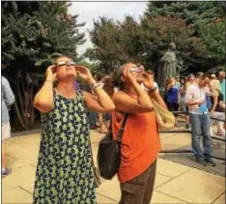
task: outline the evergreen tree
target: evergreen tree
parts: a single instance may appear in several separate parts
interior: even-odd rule
[[[94,22],[94,29],[90,31],[90,36],[95,48],[87,50],[86,55],[93,59],[99,60],[101,66],[105,72],[111,72],[121,64],[127,61],[141,62],[148,68],[156,70],[158,66],[159,61],[168,48],[170,43],[175,42],[177,49],[177,56],[179,61],[183,62],[187,72],[208,71],[214,67],[221,66],[225,63],[225,2],[200,2],[154,1],[148,3],[146,11],[141,19],[141,22],[136,22],[132,17],[128,16],[121,22],[116,21],[102,17],[98,20]]]
[[[67,11],[69,4],[66,2],[39,2],[35,1],[19,2],[7,2],[1,2],[2,22],[2,42],[1,46],[2,52],[2,63],[7,65],[7,73],[11,79],[12,85],[17,96],[15,108],[23,128],[31,128],[34,124],[33,94],[34,90],[34,85],[38,82],[37,78],[41,73],[43,77],[46,66],[50,64],[53,57],[61,55],[68,55],[75,59],[77,58],[77,54],[76,49],[78,45],[84,42],[84,34],[80,34],[77,28],[85,24],[77,24],[77,15],[73,16],[69,15]],[[40,73],[35,75],[32,73]]]
[[[92,41],[96,47],[96,49],[87,51],[91,57],[101,61],[101,64],[106,67],[105,71],[108,73],[111,72],[122,64],[128,61],[145,64],[146,68],[155,70],[158,66],[159,60],[161,58],[171,42],[175,42],[177,46],[178,53],[177,53],[179,60],[183,61],[188,66],[194,67],[194,64],[200,64],[205,60],[201,57],[206,55],[206,48],[198,37],[194,36],[195,31],[192,26],[188,26],[185,20],[180,18],[170,17],[169,16],[165,17],[158,16],[152,20],[147,19],[146,17],[142,18],[140,23],[136,22],[132,17],[128,16],[121,22],[117,22],[111,19],[102,18],[94,23],[94,29],[90,32]]]
[[[204,67],[210,69],[215,66],[221,65],[225,63],[225,20],[226,2],[207,1],[205,2],[149,2],[145,13],[145,17],[152,20],[159,16],[165,17],[170,16],[176,18],[181,18],[185,20],[187,25],[192,26],[195,31],[193,34],[193,37],[200,38],[203,43],[206,47],[208,53],[205,54],[205,56],[200,56],[199,59],[203,58],[200,62],[202,63],[198,67],[202,66],[204,70]]]
[[[108,19],[104,17],[100,17],[98,20],[94,21],[94,29],[90,31],[90,33],[91,39],[94,45],[94,49],[89,49],[86,54],[90,56],[95,58],[100,61],[100,71],[102,71],[106,73],[110,73],[115,67],[119,65],[120,55],[122,52],[120,42],[120,29],[118,23],[116,22],[112,19]]]

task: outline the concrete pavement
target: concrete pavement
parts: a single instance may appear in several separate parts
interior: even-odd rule
[[[225,203],[225,178],[180,164],[175,163],[164,159],[158,159],[157,170],[157,176],[152,201],[152,203],[160,204],[183,203],[192,203],[221,204]],[[24,136],[14,137],[6,141],[8,165],[13,170],[12,174],[2,179],[2,204],[12,203],[16,204],[23,203],[32,203],[32,196],[39,146],[40,138],[40,134],[32,134]],[[104,180],[100,187],[96,190],[98,203],[103,204],[118,203],[120,196],[120,191],[118,182],[116,177],[111,181]],[[172,149],[181,146],[187,146],[190,142],[190,136],[182,135],[175,136],[170,139],[170,134],[161,136],[163,147],[171,148]],[[98,141],[103,137],[93,129],[91,135],[94,157],[96,159]]]

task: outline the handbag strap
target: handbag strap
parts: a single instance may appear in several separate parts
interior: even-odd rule
[[[91,161],[92,167],[95,167],[93,155],[92,147],[90,135],[89,136],[89,143],[91,155]]]
[[[124,117],[123,121],[118,133],[117,139],[120,143],[121,142],[124,131],[124,128],[128,117],[128,113],[126,113]]]

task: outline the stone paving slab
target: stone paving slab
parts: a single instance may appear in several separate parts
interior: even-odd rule
[[[180,134],[178,133],[161,133],[160,136],[161,141],[161,145],[162,149],[171,149],[169,150],[177,149],[183,146],[187,146],[191,144],[191,135],[187,133]]]
[[[119,201],[120,199],[121,194],[120,191],[120,186],[117,177],[114,177],[111,181],[105,180],[103,180],[103,182],[99,188],[96,189],[97,193],[103,194],[108,197],[114,200]],[[172,178],[165,176],[162,175],[157,173],[155,183],[154,188],[156,188],[171,180]],[[159,194],[155,195],[158,196],[158,195]],[[167,199],[166,197],[165,199]]]
[[[22,167],[28,164],[33,165],[35,165],[36,167],[37,162],[38,154],[31,152],[26,156],[23,156],[17,157],[13,155],[7,155],[7,159],[9,166],[13,169],[17,168]]]
[[[170,196],[161,192],[158,192],[156,189],[153,193],[152,202],[150,203],[155,204],[185,204],[189,202],[186,202],[177,198]]]
[[[29,194],[33,194],[34,188],[34,181],[30,182],[29,182],[25,184],[21,185],[20,186],[21,189],[26,190],[24,191],[31,193]]]
[[[21,185],[28,184],[26,183],[33,182],[35,179],[35,174],[36,168],[30,165],[29,165],[14,169],[13,170],[12,174],[2,179],[2,191],[3,193],[9,190],[11,190],[20,186]]]
[[[214,204],[225,204],[225,196],[226,196],[224,192],[218,199],[215,199],[217,200],[212,203]]]
[[[109,198],[104,195],[102,195],[98,193],[96,193],[97,203],[100,204],[115,204],[119,202],[114,200],[110,198]]]
[[[174,178],[191,170],[191,168],[184,165],[178,164],[175,163],[167,160],[159,159],[158,158],[157,171],[157,172],[161,174],[169,177]]]
[[[117,179],[117,177],[114,177],[111,181],[103,180],[103,182],[96,190],[97,193],[104,195],[109,198],[118,202],[120,200],[120,196],[121,196],[119,183]]]
[[[216,166],[214,167],[207,165],[209,166],[204,166],[196,162],[193,155],[191,154],[186,154],[182,153],[184,154],[172,154],[160,155],[160,159],[161,158],[172,161],[176,163],[177,163],[191,167],[203,170],[204,171],[212,173],[217,175],[224,176],[226,175],[225,168],[225,164],[223,161],[219,160],[214,160],[216,164]]]
[[[194,201],[200,203],[220,203],[224,201],[225,186],[224,186],[225,178],[217,176],[201,171],[194,170],[193,168],[189,167],[159,158],[157,165],[157,174],[153,196],[152,203],[164,204],[177,203],[191,203]],[[40,138],[40,134],[34,134],[30,135],[11,138],[5,143],[8,148],[7,159],[8,157],[8,166],[13,168],[12,174],[2,179],[2,193],[3,203],[32,203],[32,198],[39,146]],[[118,203],[120,196],[120,187],[116,176],[113,180],[109,181],[104,180],[101,186],[96,190],[98,203],[102,204],[111,203]],[[99,141],[103,138],[104,135],[92,130],[91,132],[91,136],[94,158],[96,160],[97,149]],[[171,136],[168,134],[162,134],[161,139],[163,144],[173,145],[169,138],[173,140],[178,140],[178,137]],[[184,141],[180,140],[182,146],[184,145]],[[176,146],[180,145],[179,141]]]
[[[196,169],[192,169],[192,170],[179,176],[167,183],[162,186],[158,187],[157,190],[168,195],[170,195],[177,198],[182,198],[186,201],[190,203],[201,203],[199,204],[204,203],[206,204],[211,203],[223,193],[225,192],[225,178],[201,171]]]
[[[25,204],[32,203],[32,195],[29,193],[25,191],[18,187],[12,190],[8,191],[2,193],[2,204]]]

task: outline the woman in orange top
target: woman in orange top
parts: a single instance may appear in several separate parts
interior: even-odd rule
[[[160,141],[158,131],[156,118],[151,99],[152,96],[161,105],[166,108],[166,106],[162,98],[156,90],[151,76],[140,69],[135,64],[127,63],[121,67],[118,74],[118,78],[121,84],[120,91],[114,93],[113,98],[116,107],[116,111],[112,115],[112,127],[114,140],[116,138],[125,113],[129,113],[122,138],[121,155],[121,163],[118,175],[122,194],[120,204],[124,204],[128,203],[133,204],[146,204],[150,203],[152,195],[156,171],[156,161],[158,153],[160,150]],[[141,86],[142,82],[149,91],[145,91]]]

